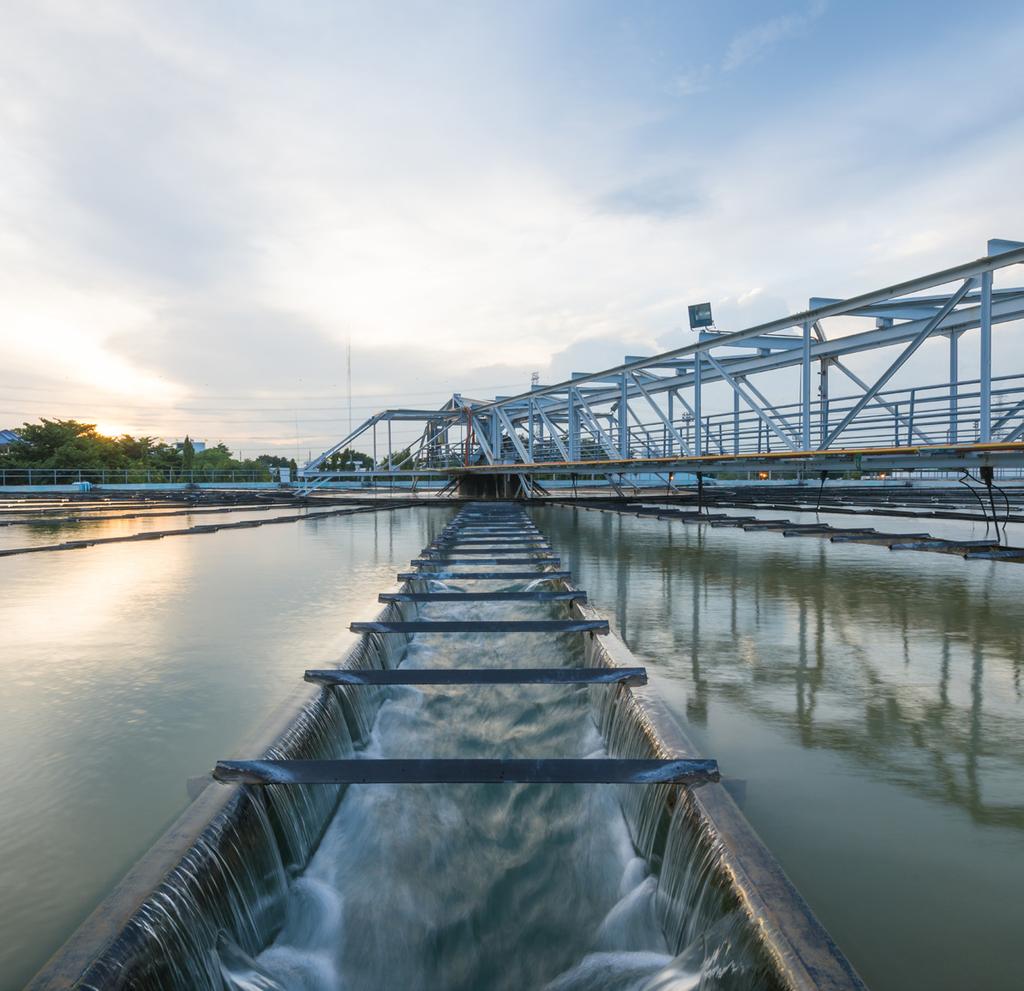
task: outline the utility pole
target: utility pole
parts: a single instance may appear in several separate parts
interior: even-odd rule
[[[352,374],[351,351],[351,339],[349,338],[347,344],[347,384],[348,406],[348,433],[351,434],[353,429],[352,404]]]

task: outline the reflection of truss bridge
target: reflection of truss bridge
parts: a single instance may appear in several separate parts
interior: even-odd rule
[[[603,371],[574,373],[569,380],[552,385],[534,385],[527,393],[483,401],[456,394],[439,410],[389,409],[376,414],[301,470],[307,489],[354,473],[323,470],[325,459],[357,442],[373,451],[377,477],[504,475],[516,476],[527,493],[537,476],[656,474],[761,470],[874,471],[1024,466],[1024,374],[993,374],[992,327],[1024,318],[1024,288],[995,287],[995,273],[1024,261],[1024,243],[994,240],[979,260],[845,300],[812,298],[806,311],[736,332],[702,331],[694,343],[651,357],[628,357],[623,364]],[[948,340],[948,374],[943,381],[896,388],[889,385],[925,342],[938,336]],[[848,365],[849,356],[889,348],[890,363],[872,382],[864,380]],[[391,427],[395,421],[423,426],[417,443],[397,457],[391,447]],[[960,375],[961,336],[970,332],[971,360],[980,370],[975,378]],[[773,403],[768,392],[800,397],[794,402]]]

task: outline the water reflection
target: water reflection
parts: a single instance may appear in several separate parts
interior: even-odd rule
[[[344,516],[264,527],[0,559],[4,594],[0,599],[0,679],[0,775],[5,785],[0,801],[0,989],[20,987],[187,802],[185,782],[243,743],[284,700],[303,687],[300,674],[309,663],[328,663],[342,653],[350,620],[371,617],[380,609],[375,597],[444,524],[450,512],[441,509]],[[125,520],[95,525],[103,536],[115,535]]]
[[[997,989],[1019,988],[1019,898],[1024,886],[1024,700],[1021,696],[1024,568],[934,554],[894,553],[885,549],[551,507],[534,515],[595,605],[605,611],[650,672],[651,683],[688,727],[702,753],[716,757],[749,818],[874,991]]]
[[[758,719],[784,727],[806,748],[828,748],[861,762],[873,774],[965,810],[975,822],[1024,829],[1024,734],[1020,729],[1024,635],[1021,610],[1024,568],[934,555],[898,555],[881,548],[832,545],[822,540],[719,530],[585,511],[538,513],[583,586],[612,609],[619,634],[664,676],[687,682],[685,715],[690,724],[706,728],[712,699],[725,699]]]

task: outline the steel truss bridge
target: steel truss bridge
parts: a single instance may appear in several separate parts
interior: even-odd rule
[[[299,470],[300,483],[307,492],[333,480],[438,477],[455,481],[475,474],[513,476],[522,495],[538,491],[538,478],[606,476],[609,480],[652,472],[671,486],[674,475],[761,471],[822,473],[1024,468],[1024,372],[993,375],[992,328],[1024,318],[1024,288],[994,286],[1024,261],[1024,241],[990,240],[984,258],[846,299],[810,298],[808,310],[732,333],[704,329],[693,343],[654,356],[627,356],[623,364],[604,370],[573,373],[570,379],[516,395],[480,400],[456,393],[439,409],[383,409]],[[926,341],[938,337],[948,341],[948,373],[943,381],[889,388]],[[371,471],[330,470],[330,457],[358,443],[372,452],[377,468]],[[849,356],[885,350],[890,361],[871,382],[849,367]],[[416,443],[397,456],[390,438],[395,422],[423,425]],[[969,344],[977,378],[960,377],[961,346]],[[767,397],[784,391],[798,400],[780,404]]]

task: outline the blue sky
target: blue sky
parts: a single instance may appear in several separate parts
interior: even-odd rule
[[[452,388],[484,396],[523,388],[534,369],[546,380],[687,341],[685,303],[710,298],[725,330],[805,307],[809,295],[848,295],[979,256],[988,237],[1024,238],[1021,167],[1024,157],[1024,7],[1014,4],[782,2],[776,3],[509,2],[377,3],[36,3],[8,4],[0,47],[0,344],[0,425],[44,415],[88,416],[105,429],[225,441],[235,448],[316,450],[346,431],[345,352],[352,341],[355,419],[384,404],[438,404]]]

